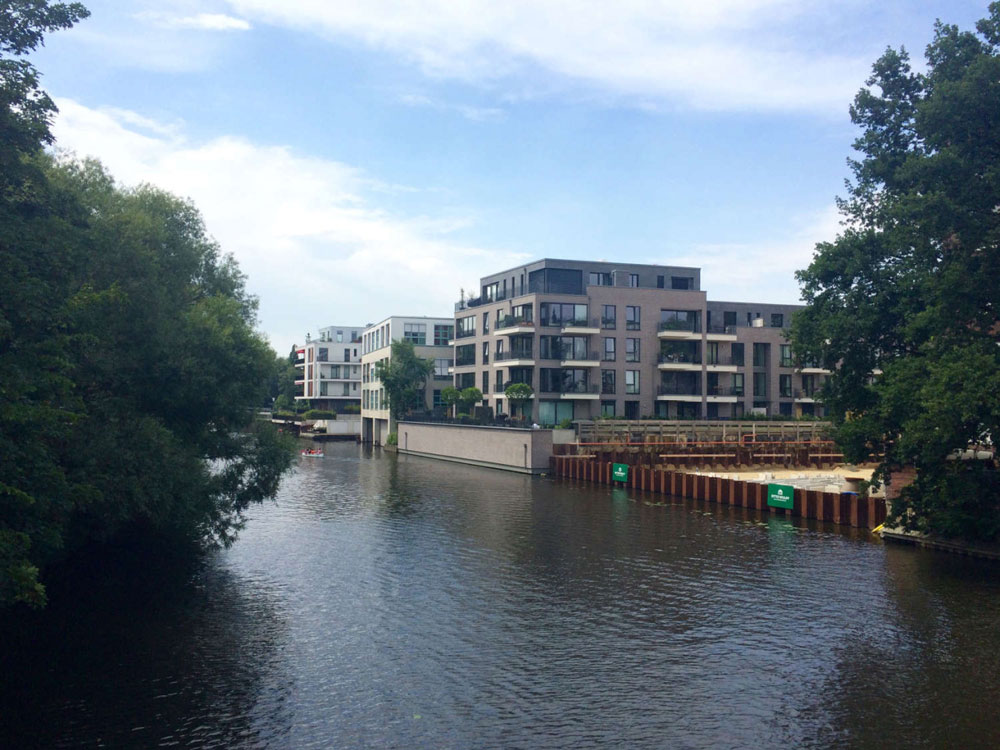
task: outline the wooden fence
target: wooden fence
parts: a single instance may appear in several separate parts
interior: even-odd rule
[[[629,465],[628,482],[618,483],[629,488],[660,494],[714,502],[795,517],[800,517],[860,528],[874,529],[885,520],[886,512],[885,500],[871,497],[863,498],[853,493],[833,493],[795,488],[793,509],[770,508],[767,504],[768,484],[718,477],[713,477],[641,465]],[[550,471],[553,476],[610,485],[612,481],[612,461],[600,461],[585,456],[555,455],[550,458]]]

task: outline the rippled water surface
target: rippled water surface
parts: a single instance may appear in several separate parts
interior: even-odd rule
[[[100,611],[64,616],[57,638],[41,633],[4,674],[3,728],[7,746],[72,747],[773,747],[998,747],[1000,735],[1000,567],[904,547],[884,546],[866,535],[686,500],[653,505],[662,498],[407,457],[367,453],[353,444],[328,447],[326,459],[304,459],[284,484],[277,503],[257,508],[239,541],[175,585],[155,591],[118,590],[114,581],[100,595]]]

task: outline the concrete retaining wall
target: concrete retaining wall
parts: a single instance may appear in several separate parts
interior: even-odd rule
[[[539,473],[547,471],[552,450],[552,431],[540,429],[534,430],[439,423],[401,422],[397,425],[398,447],[399,452],[524,473]]]

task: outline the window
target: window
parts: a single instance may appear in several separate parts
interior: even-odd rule
[[[503,377],[503,373],[502,369],[497,369],[495,372],[495,393],[499,394],[504,391]]]
[[[734,365],[741,366],[745,365],[745,360],[744,343],[732,343],[731,348],[732,359]]]
[[[661,289],[665,288],[665,277],[662,275],[658,275],[657,278],[657,288]]]
[[[601,400],[601,417],[615,417],[615,400]]]
[[[452,360],[448,358],[437,358],[434,360],[433,379],[444,379],[451,378],[447,371],[452,365]]]
[[[472,336],[474,336],[476,332],[476,319],[475,315],[470,315],[470,316],[459,318],[456,323],[456,338],[462,338]]]
[[[785,398],[792,398],[792,376],[789,374],[781,374],[779,377],[779,396]]]
[[[625,394],[639,394],[639,376],[640,374],[638,370],[625,370]]]
[[[540,306],[540,324],[544,326],[561,327],[576,323],[584,325],[588,325],[588,306],[584,304],[572,304],[546,303],[542,302]]]
[[[753,395],[755,398],[762,397],[766,398],[767,394],[767,377],[766,373],[753,373]]]
[[[588,275],[588,284],[591,286],[612,286],[611,274],[603,272],[590,272]]]
[[[489,333],[489,313],[485,311],[482,315],[483,325],[482,329],[484,334]]]
[[[329,357],[329,348],[322,347],[318,349],[317,357],[317,361],[322,362],[328,361]]]
[[[614,394],[616,391],[616,374],[615,370],[607,369],[601,369],[601,393],[606,394]]]
[[[539,402],[539,422],[543,425],[557,425],[567,419],[572,420],[574,417],[574,405],[572,401],[549,401],[543,400]]]
[[[694,332],[700,332],[699,317],[699,312],[694,310],[674,310],[660,309],[660,324],[659,329],[665,331],[670,330]]]
[[[338,330],[336,334],[336,342],[339,343],[343,343],[343,332],[342,330]]]
[[[344,348],[344,356],[343,361],[348,362],[350,362],[351,358],[351,350],[350,348],[346,348],[345,350]]]
[[[605,361],[615,361],[616,357],[615,338],[611,337],[604,337],[604,348],[602,358]]]
[[[481,375],[481,390],[483,394],[489,393],[489,371],[483,371]]]
[[[736,311],[723,311],[723,323],[725,327],[733,327],[737,326],[737,315]]]
[[[433,328],[434,334],[433,332],[434,337],[433,341],[434,345],[439,346],[447,345],[450,340],[454,338],[454,326],[450,325],[435,324]]]
[[[636,288],[639,286],[639,274],[628,274],[629,282],[629,287]]]
[[[719,342],[706,342],[705,346],[706,360],[706,364],[713,365],[721,364],[719,357]]]
[[[640,362],[640,339],[636,338],[626,338],[625,362]]]
[[[475,387],[475,373],[470,372],[461,374],[456,377],[456,388],[463,390],[471,387]]]
[[[404,339],[416,345],[426,345],[426,324],[420,323],[404,323]]]
[[[783,314],[779,313],[771,313],[771,327],[782,328],[783,326],[784,318]]]
[[[489,364],[490,346],[489,341],[483,341],[482,344],[482,364]]]
[[[630,400],[624,402],[624,417],[627,419],[639,419],[639,401]]]
[[[433,390],[432,397],[432,409],[441,409],[446,407],[442,399],[441,394],[441,390]]]
[[[614,330],[616,327],[616,305],[603,305],[602,310],[602,317],[601,324],[602,328]]]
[[[350,388],[351,384],[349,383],[343,383],[343,390],[342,395],[345,396],[349,396],[350,394]]]
[[[636,306],[626,306],[626,330],[640,330],[640,307]]]
[[[791,402],[779,402],[779,414],[783,416],[792,416],[792,408],[793,406]]]
[[[673,276],[671,279],[671,288],[677,290],[688,290],[693,289],[693,277],[679,277]]]
[[[768,363],[769,344],[755,343],[753,345],[753,367],[767,367]]]
[[[455,347],[455,366],[458,367],[466,366],[475,364],[475,344],[469,344],[467,345],[459,346]]]
[[[790,344],[780,344],[780,367],[792,367],[793,363],[792,359],[791,346]]]

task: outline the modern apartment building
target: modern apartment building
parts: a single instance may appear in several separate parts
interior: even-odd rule
[[[382,445],[389,433],[396,431],[391,419],[388,400],[384,389],[375,376],[375,364],[380,361],[391,362],[391,345],[393,341],[406,340],[414,344],[417,356],[434,360],[434,368],[426,383],[425,397],[428,409],[442,406],[440,390],[451,385],[452,377],[448,370],[453,366],[451,340],[454,335],[454,321],[449,318],[437,318],[414,316],[392,316],[380,322],[366,327],[361,335],[362,425],[362,439],[367,443]]]
[[[475,386],[484,393],[484,403],[499,413],[510,413],[502,393],[509,383],[525,382],[535,391],[530,417],[543,424],[598,416],[725,419],[753,412],[767,415],[820,413],[815,394],[826,371],[794,366],[785,333],[797,305],[710,302],[701,288],[701,269],[688,267],[545,259],[481,278],[479,296],[455,303],[454,385],[459,389]]]
[[[343,411],[349,405],[360,406],[361,392],[361,334],[364,329],[359,326],[330,326],[320,329],[318,337],[314,339],[307,336],[307,343],[296,349],[297,357],[296,367],[300,368],[301,372],[296,384],[300,386],[296,400],[309,400],[315,408]]]

